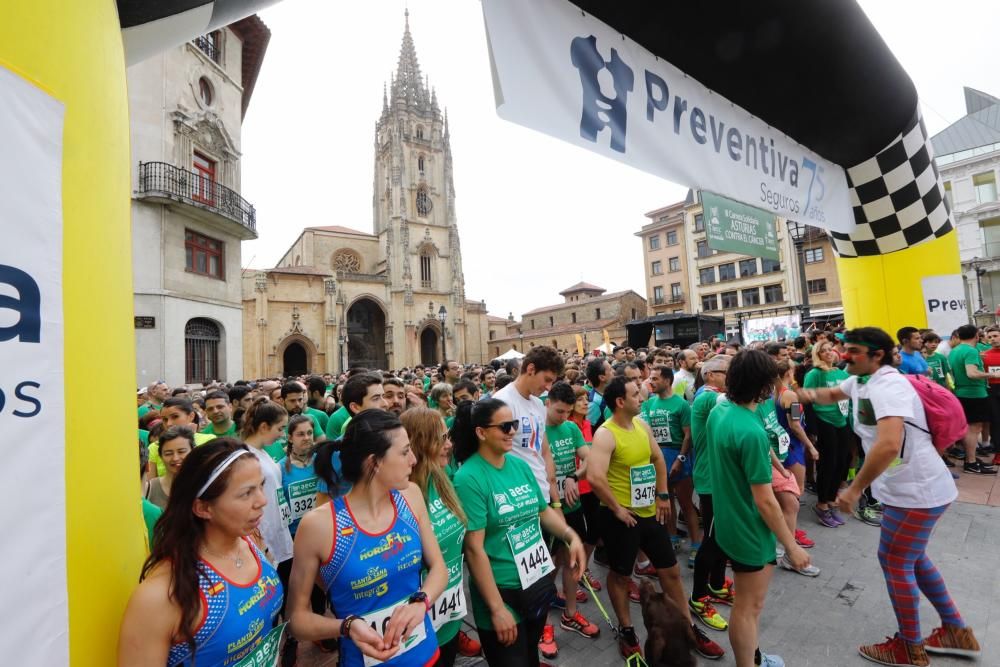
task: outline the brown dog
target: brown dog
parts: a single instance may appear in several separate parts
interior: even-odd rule
[[[696,667],[697,661],[693,653],[695,642],[693,631],[673,601],[664,594],[657,591],[649,581],[643,581],[640,586],[640,602],[644,624],[647,631],[647,639],[645,643],[645,660],[650,667]]]

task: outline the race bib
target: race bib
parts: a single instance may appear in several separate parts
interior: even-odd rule
[[[467,612],[466,601],[463,585],[463,565],[464,557],[460,557],[449,568],[449,578],[447,587],[429,611],[433,628],[436,632],[446,623],[464,618]]]
[[[288,489],[288,495],[290,507],[291,519],[293,521],[301,519],[305,514],[315,506],[316,495],[318,478],[315,477],[289,484]]]
[[[548,549],[543,540],[539,522],[537,518],[533,518],[522,524],[511,528],[507,532],[508,542],[512,552],[520,581],[523,590],[527,590],[534,583],[547,574],[554,570],[554,565]]]
[[[672,444],[672,440],[669,427],[667,426],[656,426],[652,428],[654,438],[659,446],[668,446]]]
[[[278,665],[279,651],[282,636],[287,623],[282,623],[271,630],[257,645],[255,649],[232,667],[274,667]]]
[[[381,636],[385,635],[386,629],[395,609],[409,603],[407,598],[382,609],[367,613],[362,617],[365,623]],[[426,637],[425,623],[421,621],[415,628],[411,628],[409,637],[401,640],[399,650],[393,657],[398,657],[421,643]],[[364,656],[364,667],[371,667],[382,663],[376,659]]]
[[[282,522],[287,526],[291,521],[291,510],[287,501],[283,488],[280,487],[276,489],[276,498]]]
[[[996,377],[1000,377],[1000,366],[989,366],[986,371],[992,376]]]
[[[631,506],[637,508],[651,506],[654,502],[655,496],[656,474],[654,465],[650,463],[642,466],[633,466],[629,468],[630,480],[630,492]]]
[[[849,400],[843,400],[837,402],[838,407],[842,415],[846,417],[848,415],[849,405]]]
[[[565,482],[567,477],[563,475],[556,475],[556,484],[557,488],[558,496],[560,500],[564,500],[565,496]]]
[[[782,432],[778,434],[778,453],[779,457],[785,456],[788,451],[790,443],[790,437],[787,432]]]

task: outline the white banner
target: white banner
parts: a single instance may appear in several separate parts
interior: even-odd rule
[[[0,648],[5,663],[24,665],[68,665],[68,628],[65,515],[65,444],[62,279],[63,244],[62,187],[63,105],[32,84],[0,65],[0,240],[0,377],[0,485],[5,499],[0,505],[0,532],[4,542],[0,554],[0,572],[5,573],[2,594],[5,610]]]
[[[922,287],[927,323],[927,327],[932,329],[943,339],[947,340],[951,332],[961,326],[970,323],[970,319],[963,277],[959,274],[949,274],[947,275],[930,276],[922,278]]]
[[[822,158],[675,68],[565,0],[483,0],[497,111],[502,118],[532,128],[680,184],[699,189],[710,190],[788,218],[840,232],[849,232],[855,227],[844,168]],[[762,89],[761,95],[782,94]]]

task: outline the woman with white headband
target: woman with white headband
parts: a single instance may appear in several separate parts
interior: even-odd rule
[[[238,662],[263,647],[280,609],[283,592],[276,570],[247,536],[259,527],[267,502],[260,464],[246,446],[231,438],[218,438],[192,451],[176,475],[167,507],[156,526],[151,552],[142,569],[140,583],[132,595],[123,619],[119,638],[118,665],[220,665]]]

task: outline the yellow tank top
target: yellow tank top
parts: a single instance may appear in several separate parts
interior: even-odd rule
[[[609,463],[607,477],[610,488],[617,502],[624,507],[631,509],[639,517],[650,517],[655,515],[655,472],[650,459],[651,453],[648,435],[640,418],[635,416],[631,430],[625,430],[609,419],[602,424],[614,435],[616,444]]]

